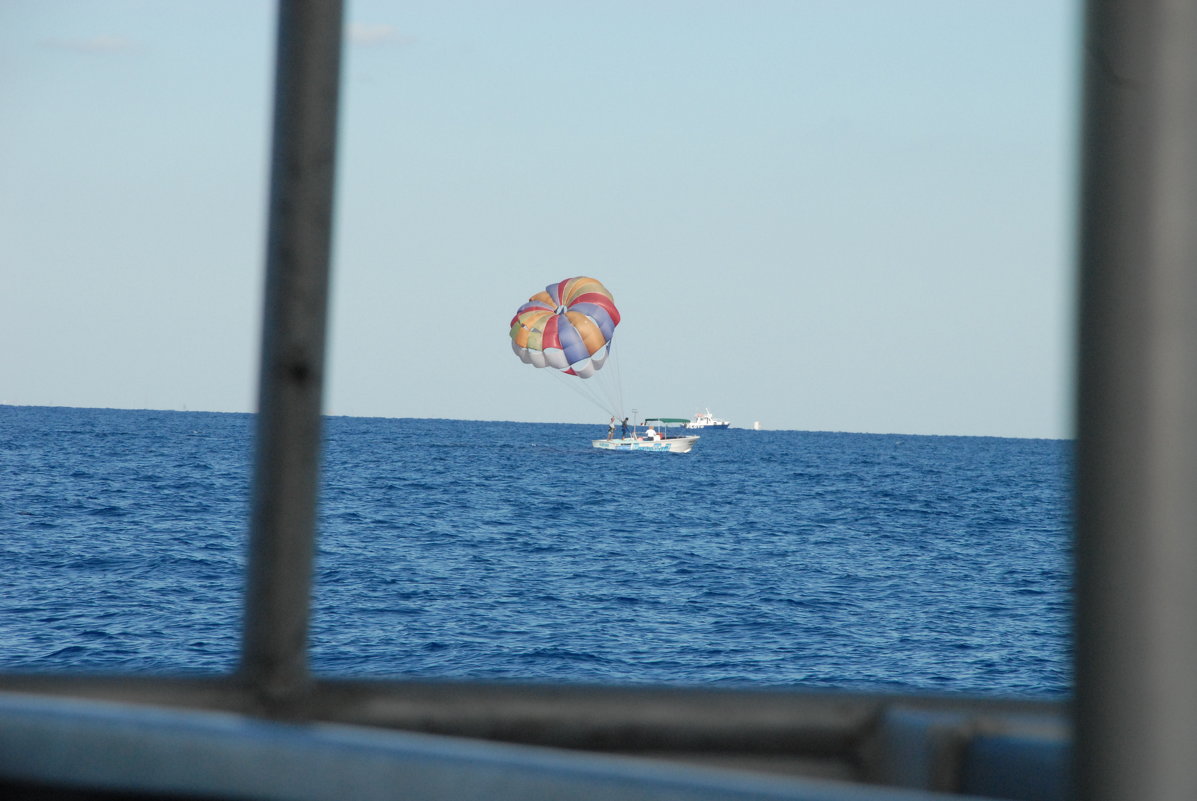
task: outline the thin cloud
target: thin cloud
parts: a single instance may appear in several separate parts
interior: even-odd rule
[[[136,48],[136,44],[131,40],[123,37],[107,35],[100,35],[92,37],[73,39],[57,39],[44,41],[43,46],[59,49],[68,50],[76,52],[105,54],[132,50]]]
[[[373,24],[361,23],[350,23],[347,27],[346,33],[349,43],[369,46],[391,44],[406,44],[414,41],[409,37],[402,36],[394,26],[382,23]]]

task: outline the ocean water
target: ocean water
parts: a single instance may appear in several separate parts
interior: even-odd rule
[[[411,419],[328,418],[311,643],[312,668],[320,674],[625,684],[783,686],[1058,697],[1071,693],[1071,444],[1065,441],[740,430],[706,431],[690,455],[602,452],[588,446],[606,426]],[[236,666],[246,552],[253,419],[250,415],[0,406],[0,670],[218,674]]]

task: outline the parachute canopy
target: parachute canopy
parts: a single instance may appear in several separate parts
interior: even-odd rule
[[[589,378],[606,363],[615,327],[621,319],[611,294],[597,279],[579,276],[547,286],[544,291],[536,293],[518,309],[511,321],[510,332],[513,350],[521,360],[538,368],[551,367],[582,378]]]

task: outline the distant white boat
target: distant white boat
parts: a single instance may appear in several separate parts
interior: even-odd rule
[[[726,429],[730,427],[730,422],[725,420],[721,420],[714,417],[708,408],[705,412],[696,413],[691,420],[687,421],[685,425],[686,429],[696,429],[709,428]]]
[[[646,451],[682,453],[689,452],[700,437],[695,435],[670,436],[667,430],[669,423],[680,424],[688,423],[684,418],[649,418],[644,421],[646,428],[642,433],[634,425],[631,436],[606,439],[592,440],[592,446],[599,449],[623,451]]]
[[[761,425],[759,421],[754,421],[752,428],[754,430],[761,430]]]

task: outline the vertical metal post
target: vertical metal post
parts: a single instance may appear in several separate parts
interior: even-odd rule
[[[280,0],[279,11],[265,294],[248,576],[240,676],[269,711],[279,712],[308,683],[307,644],[320,462],[322,395],[331,240],[338,97],[342,34],[341,0]]]
[[[1086,16],[1084,153],[1082,174],[1078,472],[1077,481],[1077,787],[1085,801],[1197,799],[1197,506],[1197,0],[1089,0]]]

